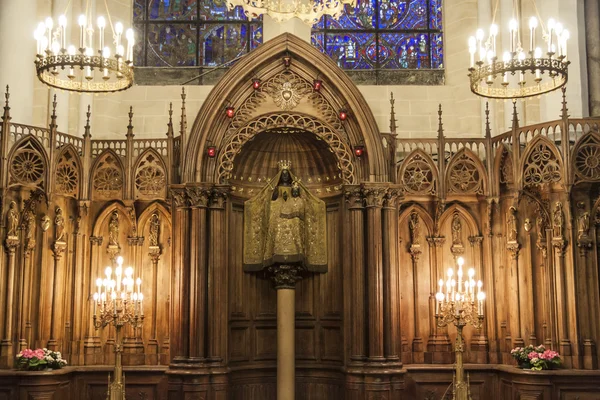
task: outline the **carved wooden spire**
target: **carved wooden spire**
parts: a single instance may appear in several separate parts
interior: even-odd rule
[[[561,88],[562,94],[562,104],[561,117],[562,119],[566,119],[569,118],[570,115],[568,113],[567,103],[566,94],[566,85]]]
[[[491,136],[491,131],[489,117],[489,102],[486,101],[485,116],[486,120],[485,125],[485,134],[486,138],[490,138]]]
[[[173,106],[172,102],[170,102],[169,111],[169,118],[168,125],[167,136],[168,138],[172,138],[174,136],[173,129],[172,118],[173,110]]]
[[[513,105],[512,124],[512,128],[515,129],[519,128],[519,122],[517,109],[516,104],[517,104],[517,100],[513,100]]]
[[[91,109],[91,105],[89,103],[88,105],[86,115],[86,123],[84,129],[84,138],[89,137],[91,137],[90,124]]]
[[[55,94],[54,93],[52,105],[53,107],[52,112],[50,126],[49,126],[52,130],[52,128],[56,129],[57,127],[56,121],[57,117],[56,115],[57,99],[57,95]]]
[[[182,137],[185,135],[187,128],[187,120],[185,103],[186,97],[185,88],[182,87],[182,91],[181,95],[182,103],[181,111],[182,111],[181,115],[180,124],[180,134]]]
[[[132,138],[134,137],[132,121],[133,115],[133,110],[132,106],[130,106],[129,117],[129,124],[127,127],[127,132],[126,137],[129,138],[131,137]]]
[[[390,103],[391,107],[390,114],[390,131],[392,134],[396,134],[396,123],[395,112],[394,108],[395,100],[392,92],[391,91],[390,96]]]
[[[438,137],[443,137],[443,128],[442,115],[443,113],[441,104],[439,104],[438,113]]]
[[[3,120],[7,121],[11,119],[10,114],[9,99],[10,95],[9,90],[9,85],[6,86],[5,99],[5,103],[3,116]]]

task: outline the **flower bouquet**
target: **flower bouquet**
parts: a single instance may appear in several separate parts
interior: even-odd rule
[[[557,352],[550,350],[546,350],[545,345],[534,346],[530,345],[522,348],[518,347],[511,350],[511,354],[517,361],[520,368],[535,370],[544,370],[556,368],[560,366],[562,362],[560,356]]]
[[[26,349],[18,353],[16,357],[16,368],[20,370],[37,371],[48,369],[59,369],[67,365],[67,361],[63,359],[60,352],[52,351],[45,348],[41,349]]]

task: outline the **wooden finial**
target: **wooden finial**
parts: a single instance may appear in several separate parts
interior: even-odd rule
[[[513,111],[512,128],[515,129],[519,128],[519,122],[517,109],[516,104],[517,104],[517,100],[515,98],[513,101]]]
[[[6,85],[5,100],[5,107],[8,107],[9,105],[9,100],[10,94],[9,89],[9,85]]]
[[[57,99],[57,95],[55,94],[54,93],[52,105],[53,107],[51,118],[50,128],[57,128],[56,121],[57,117],[56,115]]]
[[[10,120],[10,115],[9,110],[10,112],[9,101],[10,94],[9,91],[9,85],[6,85],[5,102],[3,118],[3,120],[7,121]]]
[[[489,117],[489,102],[486,101],[485,116],[486,116],[485,129],[485,133],[486,137],[491,137],[491,131]]]
[[[439,104],[438,113],[438,137],[443,137],[443,130],[442,113],[443,115],[442,107],[441,103]]]
[[[127,127],[127,135],[126,135],[129,139],[129,137],[133,138],[134,134],[133,133],[133,127],[132,123],[133,115],[133,108],[134,107],[130,106],[129,114],[129,124]]]
[[[90,128],[91,107],[91,106],[92,105],[88,104],[86,115],[86,123],[84,129],[84,138],[87,137],[91,137]]]
[[[180,135],[184,135],[187,129],[187,120],[185,103],[186,97],[185,88],[182,87],[182,91],[181,95],[182,103],[181,111],[182,111],[181,115],[180,126]]]
[[[173,106],[172,102],[170,102],[169,111],[168,129],[167,133],[167,137],[173,137],[173,126],[172,122]]]
[[[561,117],[562,119],[566,119],[570,116],[568,113],[567,103],[566,94],[566,85],[561,88],[562,94],[562,106]]]
[[[396,124],[395,111],[394,107],[395,101],[393,94],[391,91],[390,96],[390,103],[391,107],[390,114],[390,132],[394,134],[396,133]]]

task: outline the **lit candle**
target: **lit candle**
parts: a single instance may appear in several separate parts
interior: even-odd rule
[[[518,24],[516,20],[512,18],[509,22],[509,28],[511,37],[510,41],[510,45],[511,53],[516,53],[517,38]]]
[[[563,42],[562,46],[562,50],[564,58],[564,61],[566,61],[567,55],[567,41],[568,41],[570,37],[570,33],[569,31],[565,29],[562,34],[562,42]]]
[[[61,45],[61,49],[65,49],[65,51],[67,47],[66,44],[66,31],[67,19],[65,15],[61,15],[58,20],[59,25],[60,29]]]
[[[496,39],[498,32],[498,26],[495,24],[491,24],[490,29],[490,35],[492,39],[492,50],[496,55]]]
[[[48,17],[45,21],[45,26],[47,30],[48,43],[48,47],[47,50],[51,52],[51,48],[50,47],[52,42],[52,34],[53,22],[52,18]]]
[[[519,62],[520,60],[521,66],[526,57],[524,52],[519,52],[518,57]],[[524,74],[522,70],[521,69],[520,76],[520,83],[524,83]]]
[[[142,317],[144,316],[143,303],[143,299],[144,297],[142,293],[140,293],[138,297],[139,301],[140,308],[141,312],[140,313]]]
[[[86,66],[85,68],[86,74],[85,78],[88,80],[90,80],[92,79],[91,72],[91,68],[90,66]],[[92,57],[93,53],[93,50],[89,47],[88,46],[85,50],[85,56],[88,57]],[[91,62],[91,60],[88,60],[88,62]]]
[[[141,294],[141,278],[138,277],[136,280],[137,290],[138,295],[140,292]]]
[[[85,49],[85,33],[86,19],[85,15],[80,15],[78,19],[78,23],[80,27],[80,48],[83,53],[83,49]]]
[[[556,24],[555,20],[551,18],[552,19],[549,19],[547,26],[549,31],[548,36],[548,53],[552,53],[553,52],[553,48],[552,43],[553,45],[552,38],[554,32],[555,24]]]
[[[99,37],[99,48],[101,52],[104,46],[104,31],[106,24],[105,19],[102,15],[97,18],[97,22]]]
[[[93,298],[93,313],[94,317],[96,317],[97,311],[97,304],[99,297],[98,293],[94,293]]]
[[[127,55],[126,60],[128,61],[132,61],[133,57],[133,52],[134,38],[134,34],[133,29],[129,28],[126,32],[127,46]]]
[[[481,49],[483,46],[482,42],[483,42],[484,35],[484,31],[482,29],[478,29],[476,32],[476,44],[477,48]],[[480,61],[483,61],[483,57],[480,56]]]
[[[534,16],[532,17],[531,17],[529,21],[530,35],[530,51],[533,52],[535,48],[535,31],[538,25],[538,21],[536,17]]]
[[[562,40],[561,35],[563,31],[563,27],[561,23],[556,23],[555,27],[556,41],[557,50],[557,54],[559,57],[562,56]]]
[[[121,47],[121,39],[123,31],[123,26],[121,22],[117,22],[115,25],[115,37],[116,35],[115,42],[115,49],[116,49],[118,53],[118,49],[120,45]]]

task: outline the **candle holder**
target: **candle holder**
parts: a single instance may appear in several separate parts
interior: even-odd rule
[[[454,268],[449,268],[447,272],[448,279],[444,283],[443,279],[439,279],[439,290],[436,294],[436,304],[435,315],[438,327],[443,327],[453,324],[457,330],[457,335],[455,343],[455,375],[453,379],[453,399],[460,400],[470,400],[471,396],[469,384],[469,377],[465,380],[463,360],[464,345],[463,336],[463,328],[469,323],[477,329],[481,329],[483,320],[483,303],[486,294],[481,290],[483,285],[481,280],[475,281],[475,269],[469,268],[467,277],[463,280],[463,270],[464,260],[461,256],[457,260],[458,269],[455,275]]]
[[[122,368],[122,330],[124,326],[129,324],[135,329],[141,327],[144,318],[143,311],[143,295],[141,291],[141,278],[133,279],[133,267],[123,268],[123,259],[120,255],[116,260],[116,268],[107,267],[105,271],[106,278],[100,278],[96,280],[97,291],[93,294],[94,304],[94,310],[93,319],[95,328],[99,329],[113,324],[116,330],[115,349],[115,364],[112,383],[109,378],[107,400],[125,400],[125,386]]]

